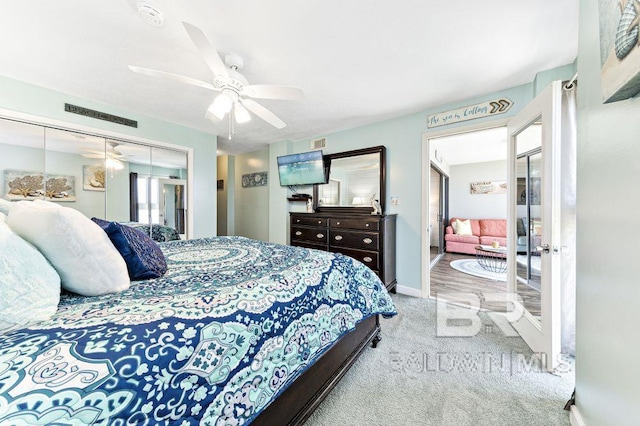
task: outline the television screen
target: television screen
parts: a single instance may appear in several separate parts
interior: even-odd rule
[[[326,183],[326,175],[325,171],[322,151],[313,151],[282,156],[277,157],[280,186],[292,186],[318,184]]]

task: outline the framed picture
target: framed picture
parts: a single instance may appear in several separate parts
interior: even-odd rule
[[[507,185],[505,181],[490,181],[488,182],[474,182],[470,183],[470,194],[502,194],[506,193]]]
[[[104,166],[87,165],[83,165],[83,190],[90,191],[105,191],[105,184],[106,170]]]
[[[246,174],[242,175],[242,187],[245,188],[249,187],[266,186],[267,184],[267,172],[259,172],[257,173]]]
[[[3,170],[4,192],[5,198],[9,200],[24,200],[45,199],[50,201],[71,202],[76,201],[75,186],[75,177],[66,175],[45,175],[40,172],[32,172],[16,170]]]
[[[600,36],[601,68],[601,76],[603,100],[606,103],[627,99],[640,93],[640,2],[636,0],[599,0]]]

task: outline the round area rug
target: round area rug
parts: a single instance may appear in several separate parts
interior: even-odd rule
[[[507,282],[507,273],[497,273],[493,272],[483,269],[475,259],[460,259],[450,262],[450,266],[455,269],[461,272],[478,277],[483,278],[489,279],[497,281]]]

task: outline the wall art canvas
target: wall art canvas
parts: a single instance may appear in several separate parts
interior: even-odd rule
[[[242,177],[242,188],[261,186],[267,186],[267,172],[257,172],[259,173],[244,174]]]
[[[75,186],[75,177],[63,175],[43,175],[43,173],[14,170],[3,170],[4,194],[5,198],[9,200],[24,200],[45,199],[51,201],[62,201],[69,202],[76,201]]]
[[[470,183],[470,194],[502,194],[506,193],[507,185],[506,181],[494,181],[492,182],[474,182]]]
[[[83,189],[89,191],[105,191],[106,170],[104,166],[87,165],[83,165]]]
[[[607,103],[627,99],[640,93],[640,0],[599,0],[600,34],[601,74],[603,101]]]

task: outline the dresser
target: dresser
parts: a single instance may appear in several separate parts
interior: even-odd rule
[[[290,245],[340,253],[354,258],[368,266],[378,275],[389,291],[394,292],[397,283],[396,276],[396,215],[345,214],[339,213],[291,213],[290,214]]]

